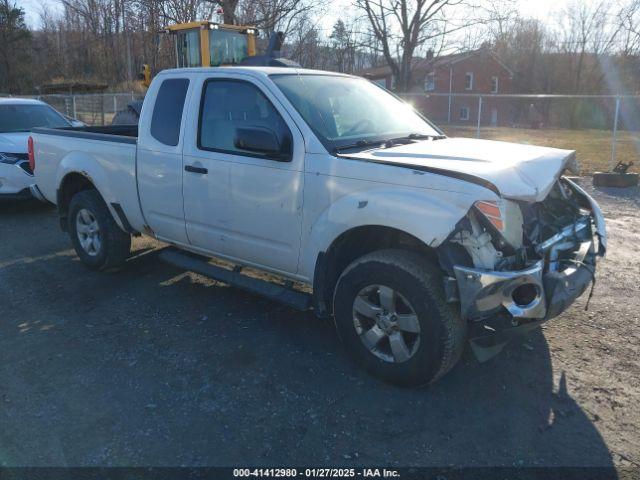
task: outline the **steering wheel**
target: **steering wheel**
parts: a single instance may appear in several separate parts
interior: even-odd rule
[[[360,133],[365,133],[367,128],[374,126],[371,120],[365,118],[359,121],[347,131],[342,134],[342,136],[348,136]]]

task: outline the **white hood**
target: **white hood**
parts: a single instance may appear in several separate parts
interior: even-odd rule
[[[383,163],[426,168],[436,171],[452,172],[466,176],[476,177],[495,186],[503,197],[517,200],[537,202],[545,198],[565,168],[574,166],[575,156],[574,151],[494,141],[459,138],[448,138],[435,141],[422,141],[390,148],[371,150],[363,152],[343,155],[353,158]]]
[[[29,132],[16,132],[12,133],[0,133],[0,152],[11,153],[17,153],[26,154],[28,150],[28,139],[31,133]]]

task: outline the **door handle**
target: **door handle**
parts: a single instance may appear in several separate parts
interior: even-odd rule
[[[198,167],[190,165],[188,165],[184,167],[185,171],[193,173],[203,174],[207,174],[208,173],[208,169],[203,167]]]

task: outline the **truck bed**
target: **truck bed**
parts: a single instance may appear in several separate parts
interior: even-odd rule
[[[134,125],[119,125],[100,127],[80,127],[60,129],[42,128],[33,128],[32,134],[35,158],[35,180],[38,188],[43,197],[52,203],[59,204],[58,191],[68,174],[83,176],[93,184],[114,214],[115,218],[126,217],[132,226],[139,228],[143,223],[138,201],[136,177],[136,157],[138,134],[138,128]]]
[[[136,143],[138,135],[138,125],[112,125],[110,126],[97,126],[75,127],[52,129],[54,128],[34,128],[31,132],[39,134],[53,135],[105,141],[124,143]]]

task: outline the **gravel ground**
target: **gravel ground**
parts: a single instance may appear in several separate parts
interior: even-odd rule
[[[73,253],[67,236],[59,230],[55,210],[37,205],[0,205],[0,466],[201,466],[379,465],[402,466],[640,466],[640,338],[640,263],[636,249],[640,241],[640,193],[636,190],[595,192],[607,216],[610,233],[609,257],[601,264],[594,297],[587,313],[583,297],[563,315],[485,364],[478,364],[467,351],[461,363],[440,382],[428,389],[404,390],[378,382],[355,367],[340,346],[330,323],[160,263],[156,257],[160,245],[145,238],[134,241],[135,254],[124,271],[108,274],[91,272],[83,267]]]

